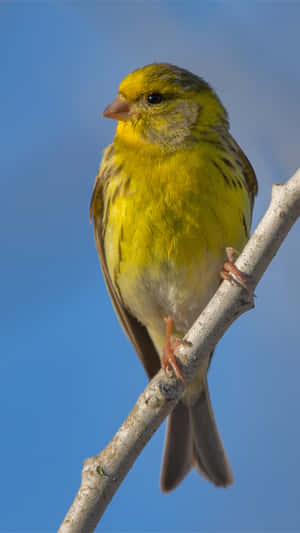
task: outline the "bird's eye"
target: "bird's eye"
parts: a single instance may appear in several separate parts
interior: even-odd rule
[[[162,94],[158,92],[154,92],[147,95],[147,100],[151,105],[155,104],[159,104],[163,99],[163,98]]]

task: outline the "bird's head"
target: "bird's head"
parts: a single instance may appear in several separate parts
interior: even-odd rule
[[[217,96],[211,88],[204,80],[188,71],[167,63],[154,63],[134,71],[123,80],[120,86],[118,96],[104,111],[104,116],[118,120],[117,137],[129,143],[146,142],[167,151],[171,151],[184,144],[196,141],[202,131],[206,131],[212,127],[219,125],[228,126],[226,111]]]

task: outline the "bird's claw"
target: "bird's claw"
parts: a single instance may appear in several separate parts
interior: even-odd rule
[[[233,285],[234,281],[243,286],[249,293],[249,288],[247,284],[244,276],[233,263],[234,259],[234,256],[240,253],[232,247],[228,247],[225,249],[228,261],[224,263],[222,271],[220,273],[221,279],[230,281]]]

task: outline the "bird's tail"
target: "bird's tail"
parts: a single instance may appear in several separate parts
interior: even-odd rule
[[[205,384],[199,398],[191,407],[180,401],[168,418],[161,474],[161,491],[166,492],[173,490],[182,480],[193,465],[201,475],[219,487],[227,487],[233,483],[233,474],[219,433],[216,424],[212,408],[206,379]]]

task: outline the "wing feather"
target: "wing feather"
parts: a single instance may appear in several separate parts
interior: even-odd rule
[[[253,209],[254,199],[257,194],[258,190],[258,185],[256,176],[253,168],[250,162],[245,154],[236,141],[231,136],[231,139],[234,149],[237,153],[240,160],[243,166],[243,172],[244,176],[248,189],[249,194],[251,201],[251,210]]]
[[[139,357],[150,380],[157,373],[161,366],[159,357],[152,341],[145,326],[138,321],[126,308],[123,303],[121,297],[115,289],[108,271],[105,254],[104,241],[107,217],[105,213],[105,205],[104,201],[105,185],[113,170],[113,163],[112,159],[113,153],[113,145],[110,145],[104,152],[103,159],[94,185],[90,207],[90,220],[94,219],[94,232],[95,242],[105,283],[118,318],[127,336],[131,342]]]

